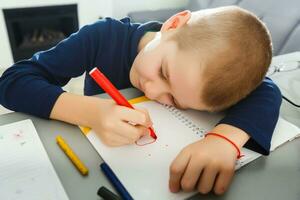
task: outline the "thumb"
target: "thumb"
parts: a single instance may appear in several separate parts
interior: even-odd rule
[[[150,115],[147,109],[143,108],[138,107],[140,108],[134,107],[135,109],[139,111],[144,113],[147,117],[149,120],[151,128],[153,124],[153,123],[150,117]]]

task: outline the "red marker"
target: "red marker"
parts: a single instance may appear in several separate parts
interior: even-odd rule
[[[134,109],[133,107],[126,99],[115,87],[106,77],[103,73],[101,73],[99,69],[95,67],[89,73],[90,75],[103,90],[113,98],[118,105],[125,106]],[[157,137],[152,128],[150,126],[149,131],[150,129],[150,135],[153,139],[157,139]]]

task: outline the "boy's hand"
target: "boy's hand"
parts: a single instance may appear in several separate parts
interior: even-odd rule
[[[92,115],[93,116],[90,120],[90,126],[100,137],[102,141],[106,144],[110,146],[119,146],[123,145],[132,144],[144,135],[149,134],[148,129],[152,124],[149,114],[146,110],[137,109],[133,109],[118,105],[112,100],[95,98],[93,103],[91,103]]]
[[[153,126],[148,113],[146,110],[135,110],[122,106],[117,105],[113,100],[107,99],[102,99],[95,97],[77,95],[65,92],[60,95],[55,104],[51,112],[50,117],[51,119],[55,119],[78,125],[86,126],[92,128],[100,137],[105,144],[112,146],[117,146],[134,143],[137,140],[142,136],[148,133],[148,127]]]
[[[205,138],[189,145],[182,150],[172,163],[170,167],[170,172],[169,187],[172,192],[177,192],[181,189],[184,191],[189,192],[197,189],[200,193],[205,194],[213,190],[217,194],[223,194],[227,189],[231,182],[235,169],[235,164],[237,157],[237,151],[229,142],[221,138],[213,136],[208,136]],[[214,131],[218,133],[224,133],[225,136],[235,142],[241,148],[249,138],[249,137],[246,133],[239,129],[229,125],[221,124],[216,127]]]
[[[227,141],[223,141],[221,138],[207,137],[204,139],[189,145],[182,150],[170,166],[170,174],[169,187],[172,192],[177,192],[181,189],[187,192],[193,191],[196,188],[200,193],[205,194],[214,189],[216,194],[221,194],[225,192],[231,181],[234,171],[235,163],[237,155],[236,149],[233,147]]]

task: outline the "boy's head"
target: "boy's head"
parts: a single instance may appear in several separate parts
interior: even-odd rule
[[[183,11],[173,16],[164,23],[160,32],[156,33],[152,32],[146,33],[139,43],[139,52],[134,62],[130,72],[130,79],[133,85],[143,91],[148,98],[156,100],[162,103],[175,105],[176,107],[215,111],[224,109],[234,104],[246,96],[260,84],[266,73],[272,57],[272,48],[270,36],[268,31],[261,21],[255,16],[247,11],[234,6],[229,6],[195,12]]]

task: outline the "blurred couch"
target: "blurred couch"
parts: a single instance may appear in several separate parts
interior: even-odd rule
[[[263,21],[264,21],[271,33],[272,37],[274,52],[273,50],[274,55],[278,55],[296,51],[300,51],[300,0],[188,0],[187,7],[176,9],[148,10],[128,13],[128,15],[132,20],[134,22],[140,22],[142,23],[153,20],[163,22],[171,16],[176,13],[183,10],[187,9],[193,11],[202,9],[220,7],[218,6],[236,5],[243,8],[248,10],[254,13]]]

